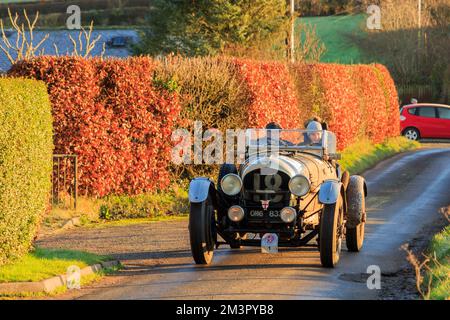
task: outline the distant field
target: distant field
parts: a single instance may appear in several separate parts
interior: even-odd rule
[[[32,2],[36,2],[40,0],[0,0],[0,4],[17,3]]]
[[[327,49],[321,60],[324,62],[351,63],[358,63],[362,62],[362,58],[361,53],[357,45],[348,37],[352,35],[364,36],[364,32],[361,27],[364,23],[365,16],[361,14],[357,15],[337,16],[315,17],[310,17],[298,18],[301,22],[312,25],[316,27],[316,31],[319,37],[324,43]]]
[[[112,26],[121,27],[125,27],[143,25],[146,17],[149,12],[151,1],[147,0],[83,0],[78,0],[75,2],[68,2],[64,0],[49,0],[45,1],[31,0],[0,0],[0,17],[8,17],[8,7],[13,12],[18,12],[21,14],[24,8],[30,16],[34,16],[37,11],[41,14],[36,28],[56,29],[65,28],[67,17],[66,11],[69,4],[77,4],[81,9],[81,23],[88,26],[92,20],[97,27],[108,27]],[[9,23],[7,18],[5,22],[8,27]]]

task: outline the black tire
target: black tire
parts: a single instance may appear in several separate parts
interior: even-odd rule
[[[403,132],[403,136],[411,140],[416,141],[420,139],[420,133],[418,129],[411,127],[407,127]]]
[[[365,223],[361,222],[357,227],[353,228],[347,228],[346,231],[346,244],[348,251],[353,252],[359,252],[362,248],[364,240],[365,228]]]
[[[343,229],[343,204],[342,197],[340,196],[335,204],[326,204],[323,209],[321,218],[319,234],[320,239],[319,241],[320,259],[323,267],[331,268],[335,267],[339,260],[342,245]]]
[[[212,261],[215,245],[217,241],[216,223],[214,209],[211,198],[209,196],[208,199],[201,203],[191,203],[189,221],[189,227],[191,250],[194,260],[196,264],[210,264]]]
[[[360,221],[351,221],[347,220],[346,233],[346,244],[348,251],[353,252],[359,252],[362,248],[364,242],[365,230],[365,223],[366,217],[365,202],[364,179],[359,176],[352,176],[350,180],[348,189],[347,193],[348,215],[354,213],[354,215],[361,215]]]

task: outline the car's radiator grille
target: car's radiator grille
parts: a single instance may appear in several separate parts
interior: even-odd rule
[[[246,206],[256,206],[261,207],[261,200],[270,200],[270,207],[282,207],[289,205],[290,195],[288,185],[290,178],[286,173],[278,171],[275,175],[261,175],[259,168],[246,175],[243,182],[244,198]]]

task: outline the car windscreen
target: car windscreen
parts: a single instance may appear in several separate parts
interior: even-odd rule
[[[321,147],[323,142],[324,131],[312,130],[299,130],[277,129],[247,129],[247,143],[249,147],[279,147],[280,149],[294,147],[306,147],[310,146]]]

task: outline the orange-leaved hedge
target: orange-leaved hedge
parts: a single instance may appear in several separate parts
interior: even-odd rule
[[[259,61],[233,58],[232,61],[236,69],[237,75],[244,83],[250,95],[249,103],[246,110],[248,127],[263,127],[268,123],[274,121],[278,123],[284,128],[298,128],[301,123],[302,116],[298,107],[298,103],[295,91],[295,87],[289,72],[288,66],[284,63],[272,61]]]
[[[382,65],[343,65],[318,63],[320,64],[291,64],[291,73],[296,84],[300,113],[310,116],[318,115],[328,122],[330,130],[336,133],[338,144],[338,149],[343,149],[361,137],[367,136],[372,141],[378,143],[385,139],[399,134],[399,110],[397,91],[388,70]]]
[[[9,71],[10,76],[29,77],[44,81],[47,85],[54,119],[54,141],[56,153],[75,154],[79,156],[79,186],[81,193],[98,196],[102,196],[112,193],[127,193],[132,194],[150,191],[167,186],[169,182],[168,166],[171,148],[170,135],[177,122],[180,110],[177,94],[153,85],[152,78],[155,62],[149,58],[111,59],[113,60],[86,59],[75,57],[54,57],[44,56],[15,64]]]
[[[102,196],[110,194],[137,194],[166,188],[170,181],[170,175],[178,172],[171,167],[171,135],[174,129],[193,120],[201,120],[207,125],[220,129],[233,128],[262,127],[273,121],[277,122],[284,128],[301,128],[306,119],[318,115],[328,122],[330,130],[336,133],[339,150],[343,149],[361,137],[368,136],[374,143],[399,134],[398,98],[394,83],[387,69],[381,65],[293,64],[271,61],[258,61],[246,59],[218,57],[166,59],[162,61],[144,57],[121,59],[87,59],[71,57],[43,57],[16,63],[8,73],[12,76],[22,76],[43,80],[47,85],[53,109],[56,152],[79,155],[79,182],[81,191],[91,195]],[[198,174],[200,169],[193,166],[189,174]],[[220,74],[228,80],[223,81]]]

